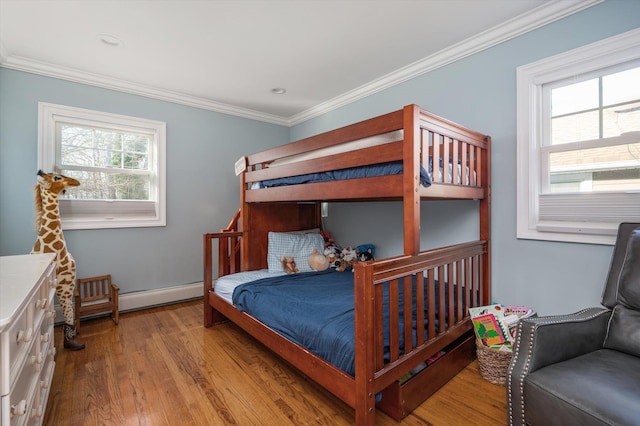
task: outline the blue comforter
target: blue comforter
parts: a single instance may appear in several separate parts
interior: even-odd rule
[[[354,343],[354,297],[353,272],[338,272],[331,269],[326,271],[295,274],[267,278],[240,285],[234,291],[232,301],[239,310],[248,313],[288,339],[304,347],[349,374],[354,375],[355,348]],[[388,312],[385,308],[384,321],[385,355],[388,351]],[[384,306],[388,306],[388,287],[384,285]],[[402,316],[402,294],[400,294],[400,329],[403,329]],[[404,344],[401,340],[400,347]]]
[[[336,170],[332,171],[313,173],[295,176],[265,180],[260,182],[260,188],[320,182],[361,178],[402,174],[403,172],[403,165],[402,161],[391,162]],[[431,177],[427,171],[421,165],[421,185],[425,187],[431,186]]]

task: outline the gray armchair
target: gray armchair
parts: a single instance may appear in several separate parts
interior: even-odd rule
[[[622,223],[619,228],[611,264],[602,299],[602,307],[589,308],[569,315],[532,318],[519,322],[513,356],[507,374],[507,405],[509,425],[551,426],[590,425],[640,425],[640,223]]]

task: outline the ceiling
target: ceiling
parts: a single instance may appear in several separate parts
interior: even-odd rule
[[[0,0],[0,66],[109,88],[280,124],[291,125],[506,40],[595,4],[599,0],[191,0]],[[287,89],[285,94],[272,94],[274,87]]]

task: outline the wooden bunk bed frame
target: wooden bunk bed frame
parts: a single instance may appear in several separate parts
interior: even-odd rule
[[[490,251],[490,138],[427,112],[414,105],[409,105],[400,110],[338,129],[251,155],[241,162],[241,206],[229,225],[219,233],[208,233],[203,236],[204,252],[204,327],[228,320],[232,321],[280,356],[354,409],[356,425],[374,425],[376,406],[397,420],[401,419],[467,365],[475,356],[475,340],[467,308],[490,303],[491,262]],[[293,231],[321,226],[320,201],[403,200],[404,256],[359,263],[354,267],[355,315],[355,376],[351,376],[304,348],[286,339],[250,315],[239,311],[213,292],[214,240],[218,240],[218,275],[266,268],[268,231]],[[479,199],[479,240],[420,252],[420,201],[428,199]],[[250,190],[252,183],[261,180],[401,160],[404,174]],[[388,283],[392,302],[397,302],[399,288],[410,288],[412,276],[417,277],[416,284],[417,330],[412,330],[410,317],[404,321],[405,329],[400,330],[398,310],[389,303],[390,325],[388,334],[391,350],[386,362],[383,355],[382,284]],[[383,145],[275,167],[266,167],[274,160],[389,132],[403,130],[402,139]],[[434,164],[460,164],[462,173],[450,173],[447,166],[432,172],[432,186],[425,188],[419,184],[420,166],[428,167],[430,157]],[[403,383],[399,379],[435,355],[438,360]],[[421,336],[428,332],[426,340],[419,337],[412,343],[411,332]],[[426,293],[429,306],[420,306]],[[402,334],[406,343],[398,350]],[[439,288],[437,300],[433,290]],[[377,404],[376,395],[383,397]]]

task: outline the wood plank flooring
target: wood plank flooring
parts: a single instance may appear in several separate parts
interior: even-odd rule
[[[62,349],[62,327],[55,328],[56,368],[43,424],[52,426],[99,425],[147,425],[151,426],[220,425],[348,425],[354,424],[354,413],[351,408],[295,370],[233,324],[223,324],[207,329],[202,326],[202,300],[189,302],[122,314],[118,327],[107,317],[82,322],[79,340],[87,345],[85,350],[74,352]],[[376,425],[462,425],[489,426],[506,424],[506,403],[504,387],[494,385],[481,379],[476,360],[400,423],[377,410]]]

